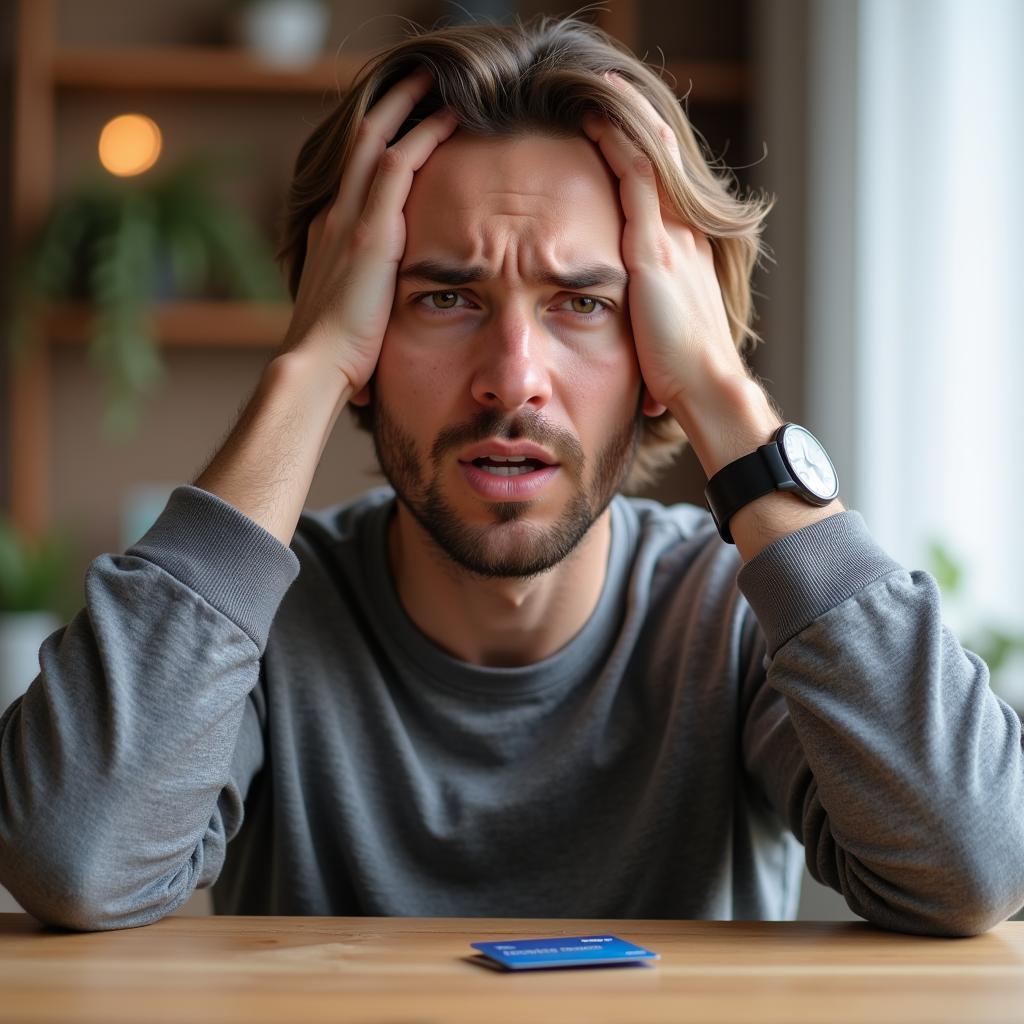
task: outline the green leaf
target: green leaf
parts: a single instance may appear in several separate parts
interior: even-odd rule
[[[0,609],[13,610],[11,606],[16,603],[18,594],[23,590],[27,569],[22,545],[12,526],[7,521],[0,521]]]
[[[1012,633],[1002,629],[989,627],[985,632],[985,636],[981,643],[977,645],[976,651],[988,665],[993,675],[997,674],[1009,661],[1013,655],[1024,651],[1024,633]]]
[[[54,205],[45,224],[12,267],[5,283],[10,317],[7,329],[10,347],[23,358],[35,333],[32,328],[45,303],[74,296],[88,299],[95,308],[90,327],[89,360],[104,377],[106,398],[105,427],[109,436],[126,437],[134,431],[142,398],[161,382],[162,362],[150,315],[160,272],[168,268],[174,294],[200,294],[214,282],[227,284],[230,294],[247,299],[287,302],[287,292],[270,246],[253,222],[219,197],[216,185],[232,174],[245,173],[253,157],[240,148],[222,147],[193,155],[164,174],[125,180],[103,176],[86,180]]]
[[[30,541],[19,535],[8,519],[0,517],[0,612],[45,611],[63,612],[67,606],[66,598],[73,547],[69,531],[61,527],[34,541]]]
[[[933,539],[928,546],[929,567],[941,590],[948,596],[956,595],[961,589],[964,578],[963,568],[943,542],[937,539]]]
[[[165,238],[174,286],[178,294],[190,296],[198,294],[207,282],[210,274],[210,258],[201,233],[194,224],[187,223],[169,222],[165,229]]]

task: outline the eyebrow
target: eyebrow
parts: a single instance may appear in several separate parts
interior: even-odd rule
[[[629,279],[626,271],[621,268],[599,262],[588,262],[572,268],[563,273],[548,271],[543,272],[538,279],[540,283],[575,290],[597,286],[615,286],[626,287]],[[491,279],[484,266],[451,264],[435,259],[425,259],[408,265],[400,270],[398,275],[401,280],[412,280],[457,286]]]

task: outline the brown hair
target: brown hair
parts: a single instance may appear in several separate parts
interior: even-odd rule
[[[460,128],[471,133],[503,137],[534,133],[558,137],[580,136],[583,115],[592,110],[613,121],[652,162],[668,209],[709,237],[733,340],[740,353],[761,339],[750,327],[754,316],[750,274],[763,251],[760,236],[771,199],[734,196],[732,172],[705,156],[694,130],[673,91],[656,73],[600,28],[575,18],[539,17],[509,25],[478,23],[423,30],[373,56],[356,76],[352,86],[306,140],[297,158],[278,257],[285,269],[292,298],[296,296],[305,258],[308,227],[318,212],[333,199],[339,184],[338,167],[345,167],[356,141],[356,130],[370,107],[399,80],[424,64],[431,69],[435,83],[396,135],[396,140],[420,120],[445,104],[456,114]],[[651,481],[687,442],[684,432],[668,411],[658,417],[645,419],[637,455],[624,489],[631,490]],[[684,168],[680,171],[659,135],[603,74],[614,71],[644,94],[676,134]],[[350,406],[361,426],[370,429],[373,409]]]

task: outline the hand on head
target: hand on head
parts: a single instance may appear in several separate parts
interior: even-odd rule
[[[430,72],[422,69],[396,83],[367,113],[358,131],[356,145],[343,172],[335,199],[318,213],[309,226],[305,259],[299,288],[283,351],[304,351],[339,371],[348,381],[353,393],[360,392],[373,374],[394,301],[396,274],[405,246],[406,231],[403,210],[415,174],[439,144],[451,135],[457,124],[451,112],[443,108],[425,118],[393,145],[388,145],[432,83]]]
[[[629,305],[634,339],[643,378],[653,400],[678,415],[691,394],[699,394],[711,377],[746,376],[746,369],[734,344],[717,274],[711,242],[699,229],[685,223],[665,206],[654,166],[649,158],[611,120],[592,114],[584,118],[583,131],[597,146],[620,183],[619,195],[625,218],[621,253],[629,276]],[[675,133],[645,96],[622,77],[611,73],[605,77],[624,93],[660,139],[680,171],[685,170]]]

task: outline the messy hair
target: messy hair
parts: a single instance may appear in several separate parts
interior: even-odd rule
[[[653,165],[667,210],[708,236],[734,344],[742,354],[760,339],[750,326],[754,316],[750,275],[762,254],[761,231],[772,201],[764,196],[744,197],[734,194],[734,177],[728,169],[707,157],[676,95],[660,75],[600,28],[575,17],[558,18],[542,15],[512,24],[476,23],[421,30],[375,55],[362,66],[354,81],[301,147],[291,183],[278,259],[284,268],[293,299],[297,294],[306,253],[308,227],[320,210],[332,201],[357,139],[357,130],[368,110],[395,84],[421,66],[429,67],[435,82],[398,131],[395,141],[440,106],[448,105],[464,132],[494,137],[512,137],[533,134],[567,138],[581,135],[584,115],[593,111],[617,125]],[[656,417],[645,417],[635,459],[624,488],[631,491],[651,482],[688,441],[670,411]],[[614,71],[646,96],[675,133],[683,163],[680,170],[659,134],[614,85],[601,76]],[[372,429],[372,404],[368,407],[349,406],[362,428]]]

